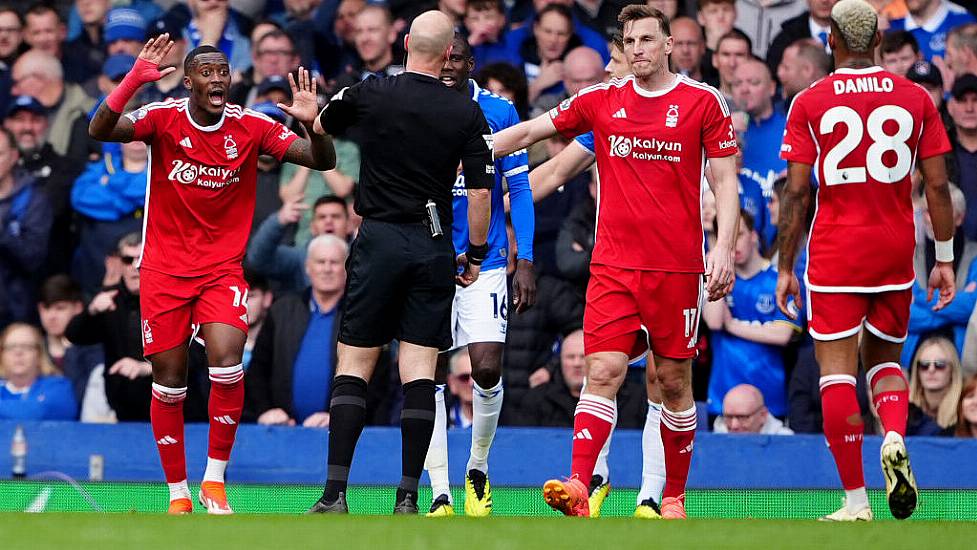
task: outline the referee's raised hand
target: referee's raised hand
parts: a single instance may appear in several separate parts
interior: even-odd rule
[[[318,114],[318,104],[316,92],[316,81],[310,77],[309,71],[303,67],[299,67],[297,81],[292,73],[288,73],[288,79],[291,90],[292,104],[288,106],[281,103],[277,105],[282,111],[296,119],[308,128],[311,128]]]

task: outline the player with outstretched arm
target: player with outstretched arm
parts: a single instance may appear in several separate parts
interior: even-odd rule
[[[584,317],[587,384],[576,408],[573,433],[572,474],[568,481],[549,480],[542,489],[547,504],[567,515],[589,516],[588,488],[597,458],[616,420],[616,395],[626,374],[628,361],[652,351],[664,400],[661,431],[665,452],[666,476],[661,509],[664,518],[685,518],[684,495],[697,419],[691,388],[691,359],[694,355],[703,289],[711,301],[723,298],[734,285],[732,254],[739,206],[734,155],[737,149],[730,113],[724,99],[714,88],[669,71],[667,62],[673,43],[666,18],[658,9],[632,4],[621,11],[625,53],[634,75],[587,88],[544,115],[496,134],[495,154],[503,155],[559,133],[569,138],[593,130],[599,179],[597,203],[597,231]],[[700,210],[701,183],[707,158],[712,167],[719,222],[718,242],[705,259]]]
[[[211,387],[208,410],[210,425],[207,467],[198,498],[210,514],[231,514],[223,480],[242,410],[244,394],[242,358],[248,328],[247,315],[248,287],[241,270],[256,200],[257,160],[260,153],[317,170],[328,170],[335,166],[335,152],[330,138],[310,131],[318,111],[315,81],[300,67],[297,80],[290,75],[293,102],[278,106],[305,126],[310,138],[305,140],[265,115],[226,102],[232,76],[226,55],[214,46],[201,46],[186,54],[183,83],[190,97],[148,104],[122,117],[126,105],[144,84],[157,81],[176,69],[158,67],[174,44],[166,33],[146,43],[131,71],[99,107],[88,129],[94,139],[115,142],[146,141],[151,150],[143,229],[144,243],[139,263],[141,279],[140,299],[144,353],[152,364],[151,425],[170,492],[169,514],[191,513],[193,507],[187,481],[184,441],[183,403],[187,393],[187,354],[190,338],[198,334],[205,341]]]

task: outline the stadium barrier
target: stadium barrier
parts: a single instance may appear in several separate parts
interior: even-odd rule
[[[0,510],[23,510],[31,507],[62,510],[165,511],[166,501],[159,461],[148,424],[99,425],[62,422],[23,422],[28,445],[27,480],[10,480],[12,461],[9,451],[0,453]],[[774,436],[697,433],[689,483],[690,514],[711,517],[811,517],[837,508],[841,493],[832,459],[820,435]],[[239,511],[295,513],[314,502],[325,479],[327,430],[242,425],[239,430],[228,473],[232,498],[237,498]],[[568,429],[504,428],[499,431],[489,462],[498,514],[547,513],[537,494],[544,480],[568,473],[571,442]],[[924,496],[923,517],[938,519],[977,519],[977,511],[972,506],[977,490],[977,440],[938,438],[909,438],[908,445]],[[353,512],[386,513],[400,477],[400,434],[397,428],[367,428],[360,441],[351,474]],[[614,434],[610,458],[613,491],[603,515],[627,515],[632,509],[641,471],[640,431],[622,430]],[[199,481],[206,463],[207,425],[194,423],[185,429],[190,481]],[[885,508],[878,458],[880,437],[865,437],[865,473],[877,514]],[[455,486],[463,481],[471,432],[455,429],[449,433],[450,475]],[[18,422],[0,421],[0,448],[8,449]],[[82,483],[79,487],[55,481],[61,474]],[[430,498],[430,491],[423,491],[421,503]],[[456,502],[464,497],[455,491]]]

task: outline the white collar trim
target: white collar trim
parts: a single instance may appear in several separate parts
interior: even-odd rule
[[[625,80],[630,80],[634,91],[641,96],[649,98],[660,97],[670,92],[681,82],[683,78],[680,74],[676,74],[672,83],[663,89],[653,91],[645,90],[638,85],[634,75],[628,75]]]

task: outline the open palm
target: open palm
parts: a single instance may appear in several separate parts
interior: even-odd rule
[[[293,74],[289,73],[288,78],[291,89],[292,103],[289,107],[281,103],[277,106],[283,111],[305,125],[312,125],[319,111],[316,90],[316,81],[310,78],[309,71],[303,67],[299,67],[297,82]]]
[[[146,73],[142,75],[144,81],[155,81],[175,71],[176,67],[169,67],[160,71],[159,66],[166,57],[174,45],[174,42],[169,39],[169,34],[165,33],[153,39],[149,40],[144,46],[139,55],[137,63],[142,71]]]

